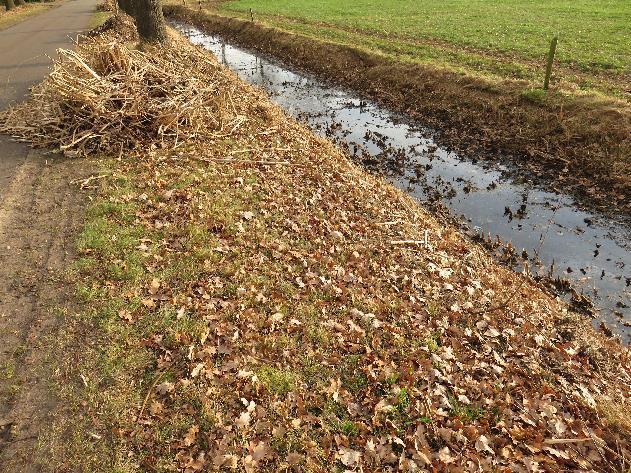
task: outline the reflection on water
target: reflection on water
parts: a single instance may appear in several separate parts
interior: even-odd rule
[[[220,38],[207,35],[188,25],[174,23],[192,42],[208,49],[243,79],[267,90],[271,98],[293,116],[306,122],[317,132],[337,141],[357,160],[384,173],[391,182],[426,203],[440,202],[465,223],[471,234],[498,236],[504,242],[510,242],[518,255],[528,256],[532,273],[569,279],[576,291],[592,299],[596,309],[595,325],[603,321],[628,343],[631,339],[631,232],[624,223],[613,223],[598,215],[579,210],[571,197],[546,191],[529,181],[516,179],[507,167],[467,159],[436,146],[431,131],[405,121],[403,117],[360,99],[354,94],[340,88],[330,86],[307,74],[294,72],[255,54],[227,44]]]

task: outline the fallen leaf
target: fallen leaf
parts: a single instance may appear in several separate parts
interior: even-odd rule
[[[197,425],[193,425],[188,431],[184,438],[184,445],[188,446],[192,446],[196,442],[198,431],[199,433],[199,428]]]
[[[174,383],[166,381],[161,383],[156,386],[156,392],[162,395],[165,395],[174,391],[175,388]]]
[[[359,463],[361,459],[361,452],[345,447],[343,447],[338,450],[337,458],[346,466],[351,467]]]
[[[244,429],[250,426],[251,417],[250,412],[246,411],[245,411],[235,420],[235,423],[239,428]]]

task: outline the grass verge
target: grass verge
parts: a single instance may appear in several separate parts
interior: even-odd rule
[[[291,120],[265,97],[216,63],[212,74],[197,61],[188,61],[189,73],[177,83],[208,81],[217,92],[219,127],[200,141],[192,139],[174,148],[161,139],[132,153],[121,146],[120,158],[109,160],[78,245],[82,255],[71,275],[86,306],[79,316],[70,315],[65,346],[77,347],[59,368],[68,408],[79,415],[58,417],[49,440],[57,470],[112,471],[312,471],[445,469],[472,462],[484,469],[564,468],[619,472],[630,456],[631,434],[615,415],[628,409],[631,370],[628,350],[594,332],[589,324],[522,276],[497,266],[483,250],[437,222],[409,196],[353,165],[332,145]],[[92,71],[109,71],[118,81],[142,68],[142,54],[110,56],[112,36],[104,36],[102,45],[87,42],[79,52]],[[165,61],[181,57],[188,43],[180,41],[174,51],[154,51]],[[92,77],[83,67],[76,69],[82,80]],[[605,399],[608,416],[600,416]]]
[[[46,3],[28,3],[25,5],[14,9],[10,11],[0,11],[0,30],[3,30],[23,21],[28,18],[49,9],[53,7],[53,5]]]
[[[91,30],[95,29],[103,25],[108,19],[112,17],[112,12],[108,11],[98,11],[93,14],[90,20],[88,28]]]

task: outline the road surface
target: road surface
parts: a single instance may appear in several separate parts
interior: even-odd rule
[[[71,46],[78,33],[85,30],[95,9],[97,0],[67,0],[59,6],[22,22],[0,32],[0,110],[12,104],[25,99],[31,86],[41,81],[48,73],[56,49]],[[0,135],[0,199],[4,199],[7,190],[19,166],[24,163],[29,150],[25,146],[11,142],[7,137]]]

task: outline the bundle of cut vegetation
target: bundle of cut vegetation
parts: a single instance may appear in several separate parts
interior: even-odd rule
[[[631,394],[630,350],[592,329],[589,323],[526,277],[498,266],[484,250],[440,223],[409,196],[351,163],[335,146],[289,118],[260,91],[245,84],[211,57],[180,41],[174,50],[140,53],[112,43],[112,32],[84,44],[77,54],[64,52],[50,79],[35,91],[33,103],[9,114],[12,129],[26,138],[32,132],[37,143],[86,152],[102,148],[118,158],[120,145],[143,143],[143,153],[123,153],[120,159],[112,159],[79,242],[82,258],[75,267],[78,294],[86,301],[82,316],[67,315],[66,364],[57,369],[67,405],[83,415],[57,417],[51,448],[56,471],[244,471],[248,472],[417,471],[628,471],[631,459],[631,428],[628,417]]]
[[[34,89],[30,101],[12,108],[0,114],[0,131],[31,142],[38,146],[56,146],[69,156],[83,155],[93,152],[121,152],[127,149],[142,148],[149,145],[176,146],[184,141],[219,136],[238,124],[239,117],[235,117],[230,104],[230,88],[220,71],[220,67],[201,52],[186,48],[168,48],[160,55],[128,48],[123,40],[131,38],[129,21],[117,16],[109,20],[101,30],[106,31],[117,26],[116,41],[103,43],[99,38],[85,38],[77,50],[58,50],[59,57],[49,77]],[[191,64],[195,65],[195,74],[191,76]]]

